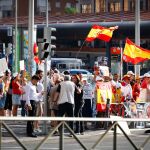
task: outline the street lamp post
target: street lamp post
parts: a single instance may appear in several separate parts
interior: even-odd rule
[[[18,31],[17,33],[18,23],[18,18],[17,20],[18,13],[17,15],[18,11],[18,3],[17,5],[18,0],[15,0],[16,7],[15,8],[15,61],[14,59],[15,67],[14,72],[17,72],[18,70],[17,71],[18,67],[17,68],[18,64],[17,65],[18,61],[17,63],[18,58],[17,49],[17,35]]]
[[[29,57],[28,61],[29,59],[28,64],[29,72],[31,75],[32,77],[33,73],[33,69],[32,71],[33,67],[32,69],[33,65],[33,48],[34,40],[33,42],[34,36],[33,38],[34,26],[34,0],[29,0],[29,17],[28,32],[28,38],[29,44],[28,51]]]
[[[140,0],[136,0],[135,3],[135,41],[136,45],[140,46]],[[138,71],[139,66],[140,65],[135,65],[135,74],[137,69]]]
[[[44,92],[45,90],[44,97],[44,116],[47,116],[47,58],[45,58],[44,61]],[[48,29],[48,0],[46,0],[46,26]],[[47,123],[48,122],[44,121],[43,128],[43,133],[47,134]]]

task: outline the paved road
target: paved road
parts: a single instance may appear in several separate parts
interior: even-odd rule
[[[16,121],[14,122],[7,122],[7,124],[15,133],[19,138],[20,141],[23,141],[24,145],[28,148],[27,149],[31,150],[35,149],[36,145],[44,138],[44,135],[40,135],[36,138],[31,138],[26,136],[25,127],[26,129],[26,122],[22,122]],[[100,138],[105,131],[106,130],[95,130],[91,129],[93,130],[87,130],[84,135],[77,135],[87,148],[88,149],[92,147],[94,143],[98,140],[99,136]],[[2,129],[2,135],[3,133],[1,149],[4,150],[10,150],[8,149],[14,150],[18,150],[22,149],[16,142],[9,134],[5,129]],[[130,137],[137,146],[138,147],[140,146],[149,135],[144,134],[144,130],[146,129],[132,129],[131,132]],[[97,145],[95,149],[97,150],[101,149],[102,150],[112,150],[113,148],[113,131],[110,131],[106,137],[104,138],[102,142]],[[76,141],[73,137],[69,137],[67,132],[66,134],[65,132],[64,139],[64,149],[67,150],[81,150],[83,149]],[[59,148],[59,136],[51,136],[53,137],[49,137],[48,139],[42,147],[40,147],[40,150],[58,150]],[[117,134],[117,149],[120,150],[134,150],[131,145],[123,135],[124,134]],[[144,150],[150,150],[150,140],[144,148]]]

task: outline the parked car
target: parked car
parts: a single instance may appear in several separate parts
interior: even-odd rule
[[[83,75],[92,75],[92,73],[85,69],[68,69],[70,70],[65,70],[67,71],[72,75],[74,75],[78,73],[82,74]]]
[[[65,70],[67,71],[71,74],[69,75],[74,75],[79,73],[82,74],[82,77],[87,79],[88,81],[88,82],[92,83],[93,81],[94,75],[92,73],[85,69],[68,69],[70,70]],[[65,71],[61,72],[64,73],[64,72]]]

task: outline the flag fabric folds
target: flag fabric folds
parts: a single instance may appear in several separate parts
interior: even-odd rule
[[[34,58],[34,62],[35,60],[36,64],[40,64],[41,61],[40,60],[38,56],[38,47],[36,43],[34,43],[33,50]]]
[[[85,41],[90,42],[96,39],[96,38],[104,41],[109,42],[112,37],[113,33],[114,30],[118,29],[118,26],[107,28],[101,26],[95,25],[93,25],[92,28],[89,33]]]
[[[150,59],[150,50],[147,50],[136,45],[131,41],[130,41],[127,37],[126,42],[123,54],[123,61],[128,62],[134,64],[138,64],[136,63],[142,62],[146,60]]]

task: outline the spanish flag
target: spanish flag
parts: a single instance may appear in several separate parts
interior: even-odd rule
[[[34,62],[35,60],[36,64],[40,64],[41,61],[40,60],[38,56],[38,47],[36,43],[34,43],[33,50],[34,58]]]
[[[147,50],[136,45],[131,41],[130,41],[127,37],[126,42],[123,55],[123,59],[125,62],[129,62],[133,64],[138,64],[136,63],[142,62],[146,60],[150,59],[150,50]]]
[[[96,39],[96,38],[104,41],[109,42],[112,37],[113,33],[114,30],[118,29],[118,26],[107,28],[101,26],[95,25],[94,24],[88,35],[86,39],[87,42],[90,42]]]

